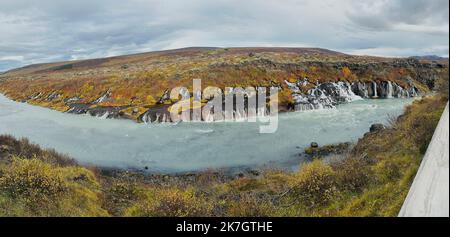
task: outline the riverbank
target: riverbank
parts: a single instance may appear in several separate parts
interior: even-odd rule
[[[333,109],[286,113],[279,115],[278,130],[272,134],[259,134],[260,123],[231,122],[163,124],[139,124],[126,120],[101,119],[93,117],[68,114],[40,107],[12,101],[0,95],[0,133],[12,135],[19,138],[24,137],[44,148],[53,148],[76,159],[80,164],[94,166],[139,170],[154,173],[174,173],[233,167],[251,167],[268,165],[273,167],[299,164],[303,159],[297,155],[315,141],[323,145],[344,142],[355,142],[367,132],[372,124],[386,122],[390,116],[397,116],[403,113],[404,106],[410,104],[413,99],[395,99],[361,100],[346,104],[340,105]]]
[[[170,98],[170,91],[176,87],[184,87],[183,98],[194,99],[193,79],[201,79],[202,88],[215,87],[225,94],[235,92],[232,88],[275,88],[279,90],[278,107],[281,111],[306,110],[325,108],[332,108],[339,104],[362,98],[406,98],[424,94],[433,89],[436,80],[443,78],[448,74],[448,60],[419,60],[412,58],[387,58],[349,55],[324,49],[310,48],[187,48],[181,49],[100,59],[33,65],[9,71],[0,76],[0,92],[14,100],[53,109],[58,111],[109,118],[124,118],[140,122],[157,122],[170,121],[169,108],[180,100]],[[212,97],[208,96],[202,98],[202,106],[211,101]],[[243,111],[235,111],[235,119],[242,119]],[[254,97],[256,93],[249,92],[246,97]]]
[[[363,136],[343,159],[324,161],[319,157],[304,165],[296,172],[291,173],[277,170],[268,170],[246,175],[228,176],[216,171],[209,171],[182,176],[166,175],[146,175],[140,172],[102,170],[94,167],[85,167],[77,165],[74,161],[53,151],[44,150],[23,140],[18,141],[10,137],[2,136],[0,140],[0,215],[5,216],[212,216],[396,216],[402,204],[448,98],[436,97],[415,101],[398,119],[392,120],[388,128],[372,131]]]

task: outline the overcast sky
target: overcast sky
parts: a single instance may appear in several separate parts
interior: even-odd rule
[[[433,55],[449,56],[449,0],[443,0],[259,0],[126,0],[38,0],[0,0],[0,71],[34,63],[102,57],[132,53],[195,46],[233,47],[238,46],[275,46],[320,47],[348,53],[388,56]]]

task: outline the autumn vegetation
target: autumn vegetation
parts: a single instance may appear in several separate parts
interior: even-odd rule
[[[241,176],[229,176],[213,170],[191,175],[167,175],[147,174],[122,170],[104,170],[100,168],[80,166],[73,160],[52,150],[44,150],[24,139],[19,140],[7,135],[0,136],[0,216],[396,216],[405,198],[448,99],[448,81],[439,83],[441,94],[417,100],[411,105],[407,107],[405,113],[397,119],[393,119],[387,129],[367,134],[338,159],[325,159],[318,155],[310,162],[303,164],[297,172],[289,172],[278,170],[266,170],[260,174]]]
[[[93,106],[124,106],[120,113],[125,117],[136,119],[148,109],[154,107],[165,91],[182,85],[192,91],[192,79],[201,78],[203,88],[210,86],[223,87],[272,86],[280,86],[279,103],[281,109],[289,108],[294,100],[284,81],[294,82],[305,78],[310,82],[309,87],[301,88],[305,92],[318,82],[349,81],[393,81],[405,88],[410,87],[409,80],[422,92],[426,92],[431,88],[426,83],[417,79],[422,70],[431,70],[433,75],[440,76],[448,74],[448,62],[413,61],[419,66],[410,65],[408,59],[398,59],[363,56],[353,56],[322,49],[292,48],[190,48],[100,59],[33,65],[10,71],[0,75],[0,92],[12,99],[46,107],[65,112],[69,109],[67,99],[74,98],[80,99],[77,103],[89,104],[97,99],[107,91],[111,92],[111,98]],[[52,94],[60,95],[56,98],[48,99]]]
[[[283,88],[279,95],[280,108],[292,102],[292,95],[287,92],[284,80],[293,81],[305,78],[312,83],[334,81],[393,81],[407,88],[409,78],[420,91],[426,92],[433,87],[438,90],[438,94],[417,100],[405,110],[403,115],[390,121],[390,126],[383,130],[367,134],[335,159],[322,157],[321,152],[305,151],[314,156],[311,162],[303,163],[298,171],[266,170],[258,174],[233,176],[214,170],[182,175],[149,174],[124,170],[114,170],[81,166],[72,159],[53,150],[45,150],[25,139],[19,139],[6,135],[0,135],[0,216],[396,216],[405,198],[448,99],[448,62],[413,62],[421,65],[419,69],[411,66],[407,60],[348,55],[320,49],[258,48],[193,48],[101,59],[34,65],[10,71],[0,75],[0,92],[12,99],[63,111],[68,109],[66,99],[80,97],[79,103],[91,103],[109,90],[112,98],[94,106],[125,106],[122,113],[136,119],[138,115],[153,107],[165,90],[182,85],[192,90],[192,78],[202,78],[203,89],[209,86],[225,87],[268,86],[276,85]],[[417,79],[420,72],[429,72],[430,66],[433,75],[442,79],[431,85]],[[53,99],[49,99],[50,94],[59,94]],[[39,93],[43,94],[33,99]]]

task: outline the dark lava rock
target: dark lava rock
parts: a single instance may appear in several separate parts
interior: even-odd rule
[[[371,124],[370,131],[372,133],[374,133],[385,129],[385,126],[382,124],[373,124],[372,126]]]
[[[86,181],[87,180],[87,176],[84,174],[82,174],[73,178],[73,181]]]
[[[121,111],[124,107],[102,106],[103,107],[98,106],[100,107],[90,108],[88,111],[88,113],[92,116],[100,117],[104,116],[107,118],[119,118],[120,116],[120,109]]]
[[[171,121],[170,117],[170,113],[167,109],[171,106],[169,105],[159,105],[161,106],[156,106],[151,108],[148,110],[143,114],[138,117],[139,121],[147,123],[160,122],[169,122]]]
[[[319,146],[315,147],[311,146],[310,148],[305,149],[305,150],[304,154],[308,157],[312,158],[315,157],[323,157],[328,156],[334,154],[343,154],[347,151],[348,151],[351,145],[351,143],[347,142],[345,143],[333,144],[320,147]]]
[[[255,176],[259,176],[260,174],[260,172],[258,170],[250,169],[245,170],[251,175]]]
[[[67,104],[69,104],[77,102],[81,100],[81,98],[79,97],[70,97],[72,98],[68,98],[64,99],[64,102]]]
[[[6,152],[10,151],[10,147],[7,145],[0,145],[0,152]]]
[[[104,116],[106,118],[121,118],[121,113],[119,112],[123,109],[127,108],[127,106],[120,106],[116,107],[110,106],[103,106],[93,107],[89,104],[75,103],[77,104],[70,104],[69,106],[70,108],[66,111],[67,113],[76,114],[88,114],[92,116],[100,117]]]
[[[108,91],[107,91],[101,96],[99,98],[92,102],[92,104],[97,104],[102,103],[106,101],[111,97],[112,93],[109,89]]]
[[[38,92],[34,94],[28,97],[27,96],[27,100],[34,100],[39,98],[43,95],[42,94],[41,92]]]
[[[88,111],[90,107],[90,105],[86,104],[72,104],[68,107],[70,107],[67,112],[67,113],[78,114],[86,114]]]
[[[170,91],[167,89],[166,89],[163,94],[159,99],[157,103],[158,104],[163,104],[168,101],[170,101]]]
[[[56,92],[52,92],[49,96],[48,94],[47,101],[52,101],[59,98],[59,97],[62,95]]]

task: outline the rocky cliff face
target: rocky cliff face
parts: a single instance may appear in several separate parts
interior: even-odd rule
[[[301,88],[309,85],[306,78],[297,82],[298,83],[285,82],[294,100],[293,106],[289,109],[295,111],[303,111],[319,109],[331,109],[340,104],[353,102],[353,101],[365,99],[380,99],[409,98],[419,96],[421,93],[416,87],[412,86],[408,89],[404,88],[397,84],[389,81],[380,83],[372,82],[356,82],[352,83],[346,82],[341,82],[319,83],[305,93],[301,92]],[[147,123],[160,122],[171,122],[168,109],[171,105],[161,105],[150,109],[140,116],[139,121]],[[218,116],[212,117],[203,117],[202,121],[213,121],[226,120],[223,118],[231,118],[231,120],[244,120],[252,116],[247,108],[237,109],[235,105],[234,110],[232,115],[227,115],[224,110]],[[253,116],[268,116],[271,108],[256,104],[257,109]],[[245,104],[247,105],[249,97],[245,97]],[[225,98],[222,102],[225,103]]]
[[[412,58],[385,58],[365,56],[353,56],[321,49],[293,48],[197,48],[166,51],[101,59],[34,65],[10,71],[0,75],[0,92],[12,99],[75,114],[86,114],[106,118],[127,118],[142,122],[170,122],[168,108],[176,102],[171,100],[167,93],[174,87],[185,87],[192,95],[192,79],[202,79],[202,87],[213,86],[221,88],[230,87],[252,88],[267,87],[275,87],[279,89],[279,107],[281,111],[307,110],[327,108],[361,99],[382,99],[414,97],[432,90],[437,79],[448,76],[448,60],[427,60]],[[219,117],[226,117],[239,120],[247,118],[249,112],[244,109],[235,109],[231,115],[224,112]],[[266,105],[261,105],[256,112],[264,115],[269,111]],[[221,119],[216,117],[206,116],[207,121]]]
[[[402,87],[394,82],[388,81],[378,83],[374,81],[370,82],[360,82],[360,81],[351,83],[342,81],[336,82],[318,83],[311,89],[304,93],[301,92],[301,88],[309,85],[307,78],[306,78],[295,83],[285,82],[287,85],[294,99],[294,110],[299,111],[311,110],[318,109],[333,108],[337,105],[363,99],[379,99],[402,98],[416,97],[420,94],[419,90],[412,84],[408,89]]]

